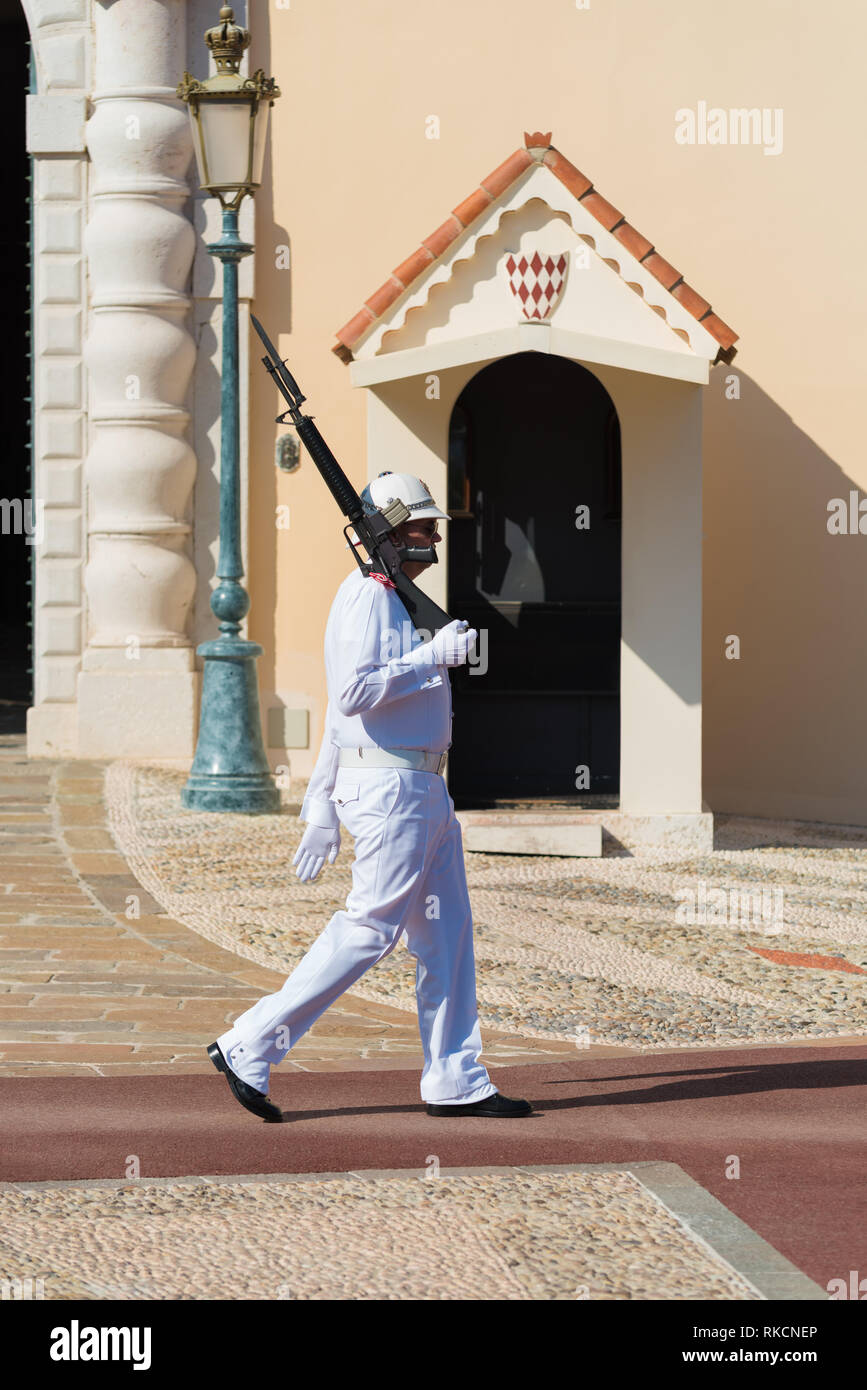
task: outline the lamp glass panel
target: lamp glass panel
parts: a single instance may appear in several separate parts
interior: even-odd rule
[[[208,186],[242,186],[250,181],[249,147],[250,105],[245,101],[209,101],[200,101],[199,110],[209,174]]]
[[[189,115],[199,182],[201,187],[206,187],[205,166],[200,126],[198,122],[194,105],[191,103],[189,107]]]
[[[262,174],[263,169],[270,103],[265,100],[260,100],[254,120],[252,172],[252,181],[257,185],[261,184]]]

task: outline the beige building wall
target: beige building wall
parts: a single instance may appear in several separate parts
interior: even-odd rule
[[[828,534],[828,502],[867,486],[859,407],[864,364],[863,182],[852,175],[860,165],[860,119],[856,104],[867,19],[839,0],[823,6],[732,3],[723,9],[625,0],[619,3],[463,4],[446,0],[434,7],[320,1],[253,14],[252,64],[273,72],[284,92],[272,111],[270,174],[256,200],[256,311],[287,356],[326,438],[358,489],[381,465],[366,450],[367,391],[351,387],[349,371],[331,351],[337,329],[476,185],[523,142],[523,131],[541,129],[740,335],[734,364],[717,366],[703,389],[663,382],[666,391],[703,392],[703,799],[713,809],[867,824],[867,752],[863,691],[867,680],[862,593],[867,537]],[[250,428],[250,636],[266,648],[259,667],[263,704],[311,708],[310,749],[288,751],[294,773],[307,774],[318,749],[325,692],[320,648],[331,597],[350,564],[337,508],[305,454],[297,474],[274,470],[276,396],[254,349]],[[678,144],[676,112],[700,106],[767,110],[766,144]],[[694,508],[660,463],[659,488],[645,480],[657,506]],[[624,517],[624,566],[638,564]],[[277,529],[280,505],[289,507],[290,529]],[[740,659],[725,658],[732,636],[740,639]]]

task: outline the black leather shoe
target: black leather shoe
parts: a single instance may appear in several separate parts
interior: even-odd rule
[[[459,1105],[440,1105],[428,1103],[426,1107],[428,1115],[439,1116],[487,1116],[509,1118],[521,1117],[532,1113],[532,1106],[528,1101],[508,1099],[496,1091],[494,1094],[477,1102]]]
[[[242,1080],[238,1075],[231,1070],[216,1041],[207,1047],[208,1054],[215,1067],[226,1075],[230,1089],[237,1100],[249,1111],[266,1120],[274,1122],[282,1122],[283,1117],[280,1109],[268,1100],[267,1096]]]

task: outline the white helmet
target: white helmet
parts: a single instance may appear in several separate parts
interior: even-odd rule
[[[392,501],[399,499],[409,510],[414,518],[436,518],[449,519],[448,513],[438,508],[426,483],[413,475],[384,471],[368,484],[360,494],[365,510],[375,511],[384,508]]]

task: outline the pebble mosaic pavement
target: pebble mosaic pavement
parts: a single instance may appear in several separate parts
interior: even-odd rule
[[[630,1172],[531,1172],[513,1169],[494,1175],[309,1176],[281,1181],[209,1179],[113,1186],[0,1189],[0,1264],[10,1277],[42,1279],[45,1300],[235,1299],[350,1300],[755,1300],[763,1295],[701,1242]]]
[[[822,846],[828,827],[719,816],[715,851],[701,858],[653,851],[633,856],[619,851],[596,860],[466,853],[467,874],[474,915],[480,1026],[540,1039],[625,1045],[640,1050],[839,1037],[863,1032],[867,1023],[867,831],[834,829],[835,849]],[[185,811],[178,800],[185,773],[119,761],[107,769],[105,792],[112,832],[137,877],[173,917],[240,955],[288,975],[351,889],[351,841],[314,884],[300,884],[290,865],[303,828],[296,815],[304,783],[285,789],[282,814],[250,818]],[[353,989],[352,996],[415,1013],[414,961],[404,941]],[[702,882],[706,893],[722,888],[728,911],[732,891],[766,895],[751,920],[686,924],[676,920],[686,892],[699,893]],[[797,957],[798,965],[780,959],[781,952]]]

